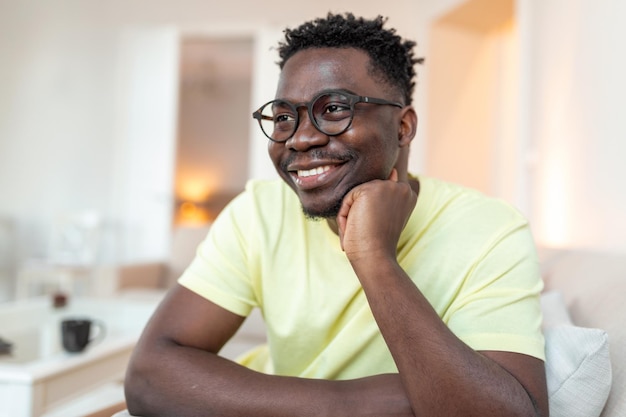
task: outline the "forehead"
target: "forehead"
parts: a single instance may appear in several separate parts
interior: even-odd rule
[[[369,73],[370,63],[369,56],[363,51],[353,48],[311,48],[297,52],[286,62],[280,75],[277,89],[276,98],[286,99],[295,102],[307,101],[321,91],[331,89],[345,89],[361,95],[380,95],[382,90],[380,83]]]

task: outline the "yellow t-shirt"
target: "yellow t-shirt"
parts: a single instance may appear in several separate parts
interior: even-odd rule
[[[236,314],[246,316],[256,307],[260,308],[267,326],[271,369],[264,365],[259,369],[282,375],[330,379],[346,379],[398,371],[376,324],[360,284],[339,244],[339,240],[324,221],[313,221],[305,218],[296,195],[283,181],[249,181],[245,191],[222,212],[199,248],[195,259],[179,280],[180,284]],[[430,302],[441,318],[458,337],[475,350],[498,350],[522,353],[544,359],[544,342],[541,330],[539,295],[543,285],[539,275],[535,249],[527,222],[517,211],[501,201],[489,198],[475,191],[431,178],[420,177],[421,188],[417,204],[401,236],[398,246],[398,262]]]

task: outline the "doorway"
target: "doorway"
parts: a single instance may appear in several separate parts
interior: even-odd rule
[[[467,0],[435,21],[430,30],[431,45],[428,60],[429,67],[428,124],[425,165],[426,174],[475,188],[489,195],[500,197],[516,205],[520,205],[520,195],[524,195],[522,180],[524,167],[521,161],[518,112],[519,106],[519,55],[518,34],[514,0]]]
[[[174,190],[176,205],[173,222],[176,225],[206,224],[213,220],[226,203],[243,190],[248,179],[250,125],[249,118],[252,86],[253,40],[249,37],[232,37],[220,38],[201,36],[181,37],[180,53],[177,145]]]

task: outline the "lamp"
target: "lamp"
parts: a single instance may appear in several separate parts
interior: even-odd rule
[[[188,226],[205,225],[212,222],[226,205],[241,191],[233,191],[223,190],[212,194],[205,198],[200,200],[196,200],[180,198],[176,198],[175,216],[174,225]]]
[[[199,225],[206,224],[212,221],[215,217],[207,208],[207,201],[197,202],[186,200],[177,200],[175,219],[174,223],[178,225]]]

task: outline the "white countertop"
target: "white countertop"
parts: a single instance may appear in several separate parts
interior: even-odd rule
[[[163,292],[153,292],[132,296],[97,298],[87,298],[83,297],[71,299],[65,307],[56,309],[52,307],[52,301],[47,297],[36,298],[15,302],[0,304],[0,337],[14,344],[12,355],[0,355],[0,382],[23,383],[29,384],[47,377],[79,367],[98,359],[126,349],[135,344],[148,319],[163,296]],[[61,346],[60,325],[61,319],[75,317],[98,319],[106,324],[106,333],[102,341],[90,344],[82,353],[66,353]]]

